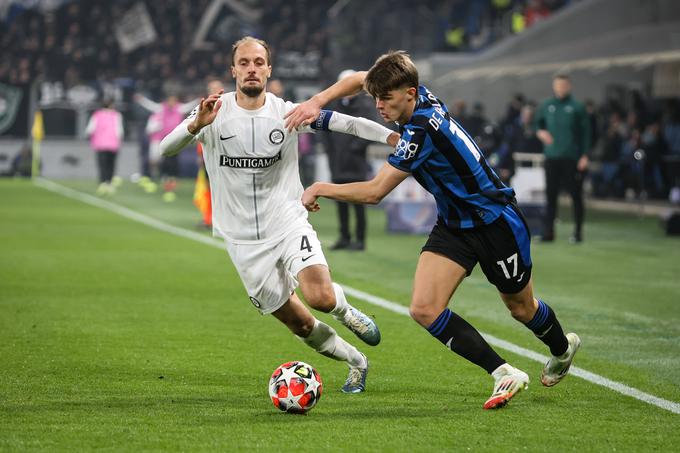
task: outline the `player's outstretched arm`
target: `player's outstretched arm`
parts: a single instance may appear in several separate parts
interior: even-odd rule
[[[223,90],[218,93],[208,96],[208,98],[202,98],[194,113],[193,113],[161,141],[160,146],[161,154],[165,157],[176,155],[183,149],[191,143],[196,141],[196,135],[206,126],[212,123],[215,119],[222,104],[220,97],[223,92]]]
[[[396,146],[399,139],[399,134],[371,120],[360,117],[355,117],[337,112],[328,110],[322,110],[320,114],[310,126],[312,130],[331,131],[349,134],[371,141],[387,144],[393,147]]]
[[[305,126],[311,124],[319,115],[322,108],[331,101],[342,97],[354,95],[361,91],[367,72],[365,71],[359,71],[337,82],[294,108],[285,115],[285,127],[289,132],[301,126]]]
[[[409,176],[409,173],[399,170],[386,162],[379,172],[372,180],[362,182],[342,184],[336,184],[317,182],[305,190],[302,196],[302,203],[308,211],[314,212],[320,209],[317,200],[320,197],[328,198],[339,201],[367,204],[377,204],[398,185]]]

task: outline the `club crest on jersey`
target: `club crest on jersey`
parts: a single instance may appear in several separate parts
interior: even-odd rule
[[[271,166],[281,160],[281,150],[277,154],[271,157],[233,157],[223,154],[219,156],[219,164],[221,167],[242,168],[266,168]]]
[[[269,136],[269,140],[272,144],[277,145],[282,143],[285,137],[284,132],[280,129],[275,129],[270,132]]]

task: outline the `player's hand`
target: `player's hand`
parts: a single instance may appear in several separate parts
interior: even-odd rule
[[[320,114],[322,107],[314,97],[313,97],[300,104],[287,113],[284,117],[285,121],[285,128],[290,132],[301,126],[307,126],[317,119]]]
[[[220,90],[219,92],[211,95],[206,98],[201,98],[196,115],[193,121],[189,124],[188,128],[189,132],[195,135],[197,133],[204,127],[212,123],[215,119],[219,110],[220,110],[222,103],[220,97],[224,92],[224,90]]]
[[[314,212],[319,211],[320,207],[317,201],[318,197],[316,194],[316,189],[315,187],[317,183],[315,183],[306,189],[303,194],[301,200],[304,207],[310,212]]]

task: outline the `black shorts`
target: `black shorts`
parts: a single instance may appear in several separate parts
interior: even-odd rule
[[[467,229],[451,229],[439,218],[422,250],[437,253],[448,258],[464,267],[469,276],[478,261],[489,282],[496,286],[501,293],[514,294],[520,292],[530,280],[532,265],[530,253],[530,233],[523,215],[515,205],[511,204],[506,206],[500,217],[491,224]]]

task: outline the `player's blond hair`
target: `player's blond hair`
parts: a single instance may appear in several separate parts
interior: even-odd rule
[[[262,46],[266,51],[267,61],[267,65],[271,65],[271,51],[269,45],[263,40],[250,36],[246,36],[236,41],[232,46],[232,51],[231,56],[232,66],[236,65],[235,64],[235,54],[239,46],[245,43],[249,42],[253,42],[258,44]]]
[[[367,73],[365,80],[365,88],[368,93],[375,98],[383,96],[389,91],[401,88],[410,87],[418,88],[419,84],[419,78],[417,68],[405,51],[391,51],[379,57]]]

